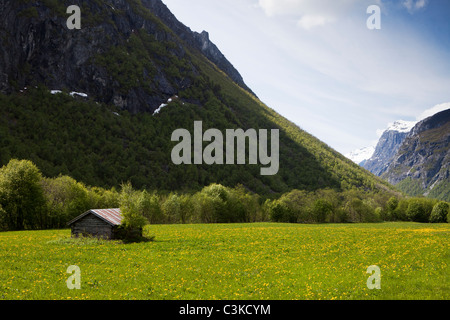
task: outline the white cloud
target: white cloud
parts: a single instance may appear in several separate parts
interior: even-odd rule
[[[402,19],[413,20],[402,4],[405,0],[395,2],[383,0],[226,0],[219,1],[200,0],[163,0],[183,23],[197,31],[208,30],[212,39],[243,76],[246,82],[263,101],[293,122],[344,154],[361,146],[369,145],[377,138],[375,131],[398,119],[413,120],[424,111],[424,106],[432,106],[439,102],[450,101],[448,91],[450,84],[450,61],[448,52],[437,49],[418,29],[414,21],[407,23]],[[383,11],[382,30],[368,30],[366,25],[368,5],[378,4]],[[410,3],[412,8],[427,7],[415,0]]]
[[[439,104],[431,108],[426,110],[417,117],[417,120],[420,121],[432,116],[439,112],[444,111],[448,109],[450,109],[450,102],[445,103]]]
[[[267,16],[291,16],[296,18],[298,26],[308,30],[315,27],[335,22],[353,6],[358,3],[358,0],[324,0],[320,1],[314,0],[259,0],[259,7],[263,9]],[[377,2],[380,0],[372,0],[372,2]]]
[[[402,3],[402,4],[411,14],[419,10],[424,8],[428,3],[428,0],[404,0]]]
[[[297,25],[307,30],[311,29],[315,27],[322,26],[326,24],[334,21],[334,18],[325,16],[315,15],[304,15],[299,21],[298,19]]]

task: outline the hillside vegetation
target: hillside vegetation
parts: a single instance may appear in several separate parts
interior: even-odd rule
[[[198,190],[212,183],[220,183],[232,188],[240,183],[250,190],[262,194],[278,193],[296,189],[302,189],[312,191],[324,188],[340,190],[359,189],[394,193],[394,188],[354,164],[315,138],[295,126],[235,87],[239,94],[234,97],[225,90],[211,82],[200,83],[192,94],[185,92],[157,115],[142,113],[134,115],[110,105],[99,104],[93,101],[82,101],[63,93],[51,95],[48,88],[29,89],[22,93],[0,96],[0,130],[2,137],[0,144],[0,163],[5,166],[11,158],[28,159],[36,163],[46,176],[55,177],[60,174],[69,175],[87,184],[104,187],[118,187],[122,182],[131,181],[134,187],[163,190]],[[176,166],[170,160],[171,151],[176,143],[170,141],[172,132],[179,128],[185,128],[192,132],[195,120],[202,120],[204,128],[216,128],[220,130],[243,128],[280,128],[280,170],[277,176],[261,176],[259,165],[198,165]],[[202,101],[200,105],[183,102],[191,94]]]
[[[261,222],[267,221],[297,223],[348,223],[394,221],[407,221],[440,223],[448,222],[450,205],[446,202],[422,198],[400,199],[377,193],[352,190],[339,192],[331,189],[323,189],[314,191],[294,190],[272,199],[250,192],[241,185],[231,188],[218,184],[212,184],[197,192],[160,192],[134,189],[130,183],[123,184],[119,190],[87,186],[68,176],[59,176],[55,178],[44,177],[36,166],[28,160],[12,160],[0,170],[0,231],[34,229],[66,228],[68,222],[83,213],[94,208],[121,208],[125,228],[143,227],[147,224],[177,224]]]
[[[48,178],[66,174],[83,183],[106,188],[117,187],[129,180],[135,188],[163,191],[198,191],[214,182],[233,188],[241,183],[249,191],[264,195],[276,195],[296,189],[310,191],[328,188],[338,192],[355,189],[392,195],[396,192],[390,185],[361,168],[265,105],[249,91],[240,86],[200,50],[194,40],[195,36],[175,19],[160,1],[116,1],[113,10],[109,4],[98,1],[82,1],[82,12],[89,12],[82,30],[69,33],[59,27],[65,23],[64,2],[44,1],[39,7],[30,1],[6,2],[12,12],[17,11],[18,19],[13,21],[7,16],[1,41],[8,42],[15,63],[24,65],[9,75],[9,89],[0,95],[0,149],[0,165],[6,165],[11,158],[32,160]],[[260,165],[173,165],[170,155],[175,143],[170,140],[173,130],[184,128],[191,132],[195,121],[203,121],[203,129],[215,128],[223,132],[227,129],[280,129],[280,170],[276,176],[260,176]],[[28,42],[22,43],[13,34],[31,24],[38,30]],[[68,93],[73,91],[87,93],[89,98],[85,100],[71,97]],[[157,114],[152,114],[162,103],[169,104]],[[60,58],[67,55],[73,59],[72,65]],[[49,90],[61,89],[64,93],[52,95]],[[35,51],[28,55],[23,52],[23,46]],[[38,14],[24,14],[33,8]],[[85,39],[98,39],[88,43]]]

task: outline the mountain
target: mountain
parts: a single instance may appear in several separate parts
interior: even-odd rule
[[[361,165],[366,169],[378,176],[381,176],[387,169],[404,140],[416,123],[417,122],[398,120],[388,126],[388,127],[383,133],[379,140],[371,157]]]
[[[0,92],[11,92],[12,88],[23,88],[35,82],[44,84],[50,88],[61,90],[69,87],[72,91],[85,93],[97,100],[109,104],[111,103],[135,113],[142,111],[153,111],[163,102],[183,88],[188,88],[194,84],[191,75],[199,72],[186,57],[185,49],[179,43],[180,39],[192,48],[201,52],[235,82],[242,87],[249,90],[239,73],[210,40],[206,32],[199,34],[179,23],[165,5],[159,0],[71,1],[35,1],[23,0],[19,1],[1,0],[0,5],[1,30],[3,47],[9,49],[1,55],[0,65]],[[66,20],[69,16],[66,12],[67,6],[76,4],[81,8],[83,27],[79,30],[67,30]],[[152,51],[151,59],[145,60],[145,49]],[[171,64],[172,68],[160,67]]]
[[[375,151],[375,147],[371,146],[372,147],[366,147],[355,150],[345,155],[348,158],[357,164],[361,165],[359,166],[364,166],[364,163],[369,159],[370,159]]]
[[[418,123],[407,135],[391,162],[382,176],[391,183],[395,185],[401,190],[411,195],[423,195],[449,201],[450,199],[450,109],[440,112]]]
[[[46,176],[70,175],[77,180],[93,186],[116,187],[129,180],[136,188],[191,191],[216,182],[229,186],[244,185],[247,189],[263,194],[286,192],[293,189],[310,190],[326,189],[374,191],[389,194],[394,191],[391,185],[361,168],[322,142],[262,103],[245,84],[240,74],[209,39],[208,32],[195,33],[178,21],[160,0],[122,0],[58,1],[0,0],[0,123],[0,165],[5,165],[12,157],[32,160]],[[266,177],[260,174],[261,165],[246,164],[238,165],[175,165],[171,158],[172,149],[178,144],[170,138],[177,129],[185,129],[192,134],[195,121],[202,121],[203,129],[215,128],[222,132],[228,129],[279,129],[279,173]],[[68,30],[66,23],[70,15],[65,12],[69,5],[79,5],[82,14],[81,29]]]

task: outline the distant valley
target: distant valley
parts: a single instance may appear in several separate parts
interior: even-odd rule
[[[402,191],[412,196],[426,196],[448,201],[450,200],[450,187],[449,174],[450,152],[449,146],[450,140],[450,108],[418,122],[399,120],[390,125],[383,133],[375,147],[368,147],[357,150],[347,155],[350,159],[376,175],[395,185]]]

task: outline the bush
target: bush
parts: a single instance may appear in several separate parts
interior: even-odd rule
[[[433,208],[430,216],[430,220],[428,220],[432,223],[442,223],[446,222],[449,214],[449,210],[450,206],[447,202],[441,201],[436,204]]]
[[[133,189],[130,183],[126,183],[128,184],[123,185],[120,195],[120,207],[122,214],[122,223],[120,227],[120,238],[126,240],[139,240],[142,236],[142,231],[144,227],[148,222],[144,215],[144,211],[146,208],[145,203],[145,194],[142,192],[138,192]]]
[[[408,207],[406,211],[406,215],[408,219],[408,220],[416,222],[429,222],[429,219],[431,214],[432,208],[432,204],[429,200],[425,199],[418,198],[415,198],[408,200]]]

